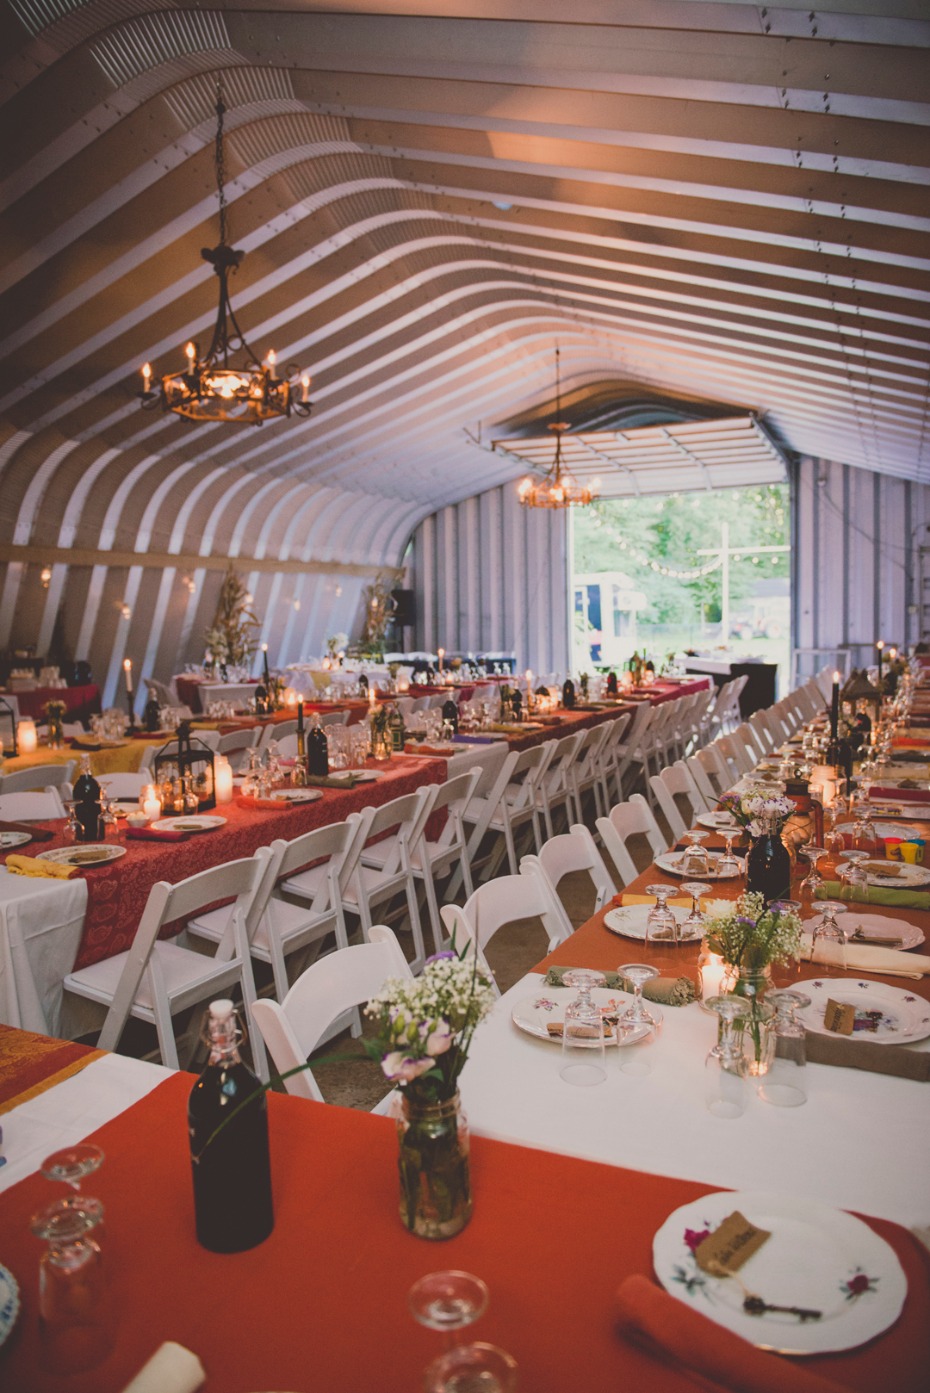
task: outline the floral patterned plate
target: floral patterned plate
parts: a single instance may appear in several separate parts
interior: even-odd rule
[[[864,863],[869,885],[884,888],[896,887],[911,888],[930,884],[930,869],[923,866],[904,862],[877,860],[871,860]]]
[[[535,1037],[560,1044],[560,1035],[551,1033],[548,1029],[549,1024],[561,1024],[564,1020],[565,1006],[578,995],[570,988],[549,987],[543,982],[536,993],[519,1001],[513,1008],[512,1017],[514,1023],[518,1028]],[[592,1001],[598,1006],[609,1025],[611,1016],[627,1009],[632,1003],[633,997],[625,993],[604,988],[594,988],[591,994]],[[634,1043],[650,1032],[643,1028],[639,1034],[632,1033],[624,1038],[626,1044]],[[647,1006],[653,1018],[660,1019],[659,1009],[652,1002]],[[612,1036],[604,1036],[608,1044],[612,1042]]]
[[[745,873],[745,865],[739,857],[734,858],[739,868],[723,873],[717,868],[724,853],[708,850],[709,870],[698,875],[686,869],[684,863],[685,852],[669,852],[656,857],[655,865],[670,874],[689,877],[694,880],[709,881],[737,878]]]
[[[12,1273],[4,1266],[0,1265],[0,1346],[4,1343],[15,1325],[19,1312],[20,1306],[19,1287]]]
[[[625,906],[610,910],[605,916],[604,922],[609,931],[621,936],[644,941],[646,936],[646,926],[648,915],[655,906],[651,904]],[[680,929],[680,937],[682,941],[699,941],[703,934],[699,932],[684,934]],[[689,911],[671,906],[680,926],[687,917]]]
[[[831,1034],[824,1027],[824,1015],[828,999],[854,1006],[856,1015],[852,1038],[890,1045],[914,1042],[930,1036],[930,1004],[912,991],[873,981],[823,978],[798,983],[798,988],[811,998],[811,1004],[796,1013],[806,1028],[820,1034]]]
[[[785,1354],[803,1355],[851,1349],[867,1342],[892,1325],[901,1312],[907,1289],[906,1277],[892,1248],[862,1221],[844,1212],[797,1195],[743,1191],[711,1193],[674,1211],[653,1238],[653,1264],[659,1280],[668,1292],[710,1319],[761,1348]],[[701,1240],[735,1210],[771,1235],[739,1269],[739,1279],[711,1277],[699,1267],[693,1253]],[[762,1298],[766,1303],[821,1311],[820,1319],[803,1320],[785,1312],[746,1313],[742,1305],[747,1292]]]
[[[740,829],[732,813],[721,810],[702,813],[696,820],[697,826],[718,831],[725,835],[730,832],[737,833]]]

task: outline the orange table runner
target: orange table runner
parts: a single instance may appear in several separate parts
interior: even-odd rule
[[[617,1330],[616,1288],[631,1273],[651,1274],[651,1237],[672,1210],[709,1192],[708,1187],[475,1138],[472,1150],[475,1216],[461,1235],[436,1245],[409,1236],[399,1222],[395,1127],[388,1119],[277,1095],[269,1099],[276,1226],[267,1242],[245,1254],[217,1257],[195,1242],[185,1108],[192,1078],[179,1073],[94,1135],[107,1156],[93,1187],[106,1206],[107,1235],[119,1317],[118,1347],[105,1364],[83,1375],[48,1376],[39,1369],[36,1300],[39,1242],[28,1233],[28,1218],[57,1188],[35,1175],[0,1196],[0,1253],[23,1287],[19,1330],[0,1354],[0,1383],[18,1393],[116,1393],[163,1340],[175,1339],[198,1354],[208,1374],[207,1391],[254,1393],[265,1388],[338,1393],[409,1393],[421,1386],[422,1370],[441,1349],[441,1337],[415,1325],[406,1308],[406,1293],[415,1279],[442,1266],[474,1271],[488,1282],[492,1300],[474,1335],[501,1345],[517,1358],[524,1393],[565,1393],[583,1386],[683,1393],[702,1385],[626,1341]],[[869,1222],[895,1248],[908,1277],[908,1299],[897,1325],[861,1350],[806,1360],[805,1365],[851,1390],[921,1393],[925,1385],[930,1284],[922,1250],[905,1230],[884,1221]]]
[[[6,1112],[29,1098],[41,1093],[85,1067],[103,1052],[87,1046],[63,1041],[0,1024],[0,1113]]]

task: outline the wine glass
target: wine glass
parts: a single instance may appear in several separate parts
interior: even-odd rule
[[[707,1108],[714,1116],[726,1119],[735,1119],[743,1114],[748,1100],[747,1063],[743,1054],[742,1043],[735,1029],[736,1021],[745,1019],[751,1012],[748,1002],[737,996],[728,994],[709,998],[705,1005],[719,1016],[717,1040],[705,1058],[705,1100]]]
[[[847,908],[845,904],[835,901],[824,900],[819,902],[818,908],[821,914],[820,922],[814,922],[812,929],[811,962],[815,962],[815,954],[816,942],[820,938],[841,943],[845,962],[845,936],[840,930],[838,921],[846,912]]]
[[[453,1269],[430,1273],[414,1282],[408,1293],[408,1306],[414,1318],[422,1325],[445,1334],[450,1345],[457,1340],[459,1332],[484,1314],[489,1302],[488,1286],[479,1278],[467,1272]]]
[[[678,921],[673,910],[667,903],[668,899],[677,893],[677,886],[661,883],[646,886],[646,893],[655,897],[657,903],[650,911],[647,917],[644,945],[659,940],[671,941],[676,947],[678,942]]]
[[[816,892],[824,882],[824,878],[819,869],[819,862],[826,853],[826,848],[816,846],[809,844],[799,848],[798,854],[810,862],[810,869],[807,876],[800,882],[799,891],[801,903],[805,905],[813,905],[816,899]]]
[[[586,969],[573,969],[563,974],[563,983],[578,990],[578,997],[565,1008],[562,1037],[562,1058],[559,1075],[565,1082],[582,1087],[593,1086],[606,1081],[604,1026],[601,1010],[591,999],[591,991],[596,987],[604,985],[604,974]]]
[[[83,1208],[91,1214],[99,1215],[94,1223],[102,1223],[103,1206],[100,1201],[83,1194],[81,1189],[84,1178],[98,1170],[105,1158],[103,1150],[94,1143],[82,1142],[61,1149],[47,1156],[41,1163],[40,1172],[45,1179],[69,1185],[80,1198]]]
[[[681,867],[687,874],[697,876],[706,876],[710,868],[707,850],[702,844],[710,833],[699,829],[686,831],[685,838],[688,844],[682,856]]]
[[[682,890],[692,898],[692,908],[688,916],[681,926],[682,938],[703,937],[704,917],[700,907],[700,898],[711,892],[711,886],[707,883],[696,881],[689,881],[682,884]]]
[[[738,827],[731,830],[723,830],[725,841],[725,847],[723,855],[717,864],[717,873],[719,878],[727,878],[740,873],[740,863],[733,852],[733,844],[738,834]]]
[[[113,1312],[107,1298],[105,1275],[99,1243],[92,1233],[103,1219],[102,1205],[92,1210],[83,1196],[76,1194],[56,1200],[34,1215],[30,1222],[31,1231],[49,1244],[40,1261],[39,1287],[40,1359],[45,1367],[54,1373],[69,1374],[94,1367],[107,1357],[113,1346]]]
[[[757,1089],[759,1097],[765,1102],[777,1107],[796,1107],[807,1101],[805,1028],[797,1018],[797,1012],[810,1005],[811,997],[792,988],[768,991],[766,1001],[774,1004],[777,1014],[773,1025],[776,1049],[767,1072],[759,1078]]]
[[[654,1031],[663,1019],[661,1012],[652,1002],[648,1011],[643,1004],[642,990],[646,982],[659,975],[657,967],[641,963],[628,963],[618,967],[618,974],[630,982],[633,988],[634,1000],[631,1006],[622,1014],[620,1019],[637,1027],[647,1025]]]
[[[482,1342],[458,1346],[441,1355],[427,1368],[424,1378],[425,1393],[512,1393],[516,1388],[516,1362],[512,1356],[498,1347]]]
[[[853,849],[865,852],[867,856],[875,855],[877,848],[878,836],[867,805],[863,804],[858,808],[852,834]]]
[[[840,889],[840,899],[852,901],[867,901],[869,884],[864,863],[869,859],[869,852],[859,849],[847,851],[839,865]]]

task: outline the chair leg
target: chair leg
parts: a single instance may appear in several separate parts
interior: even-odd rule
[[[414,957],[411,963],[411,969],[416,973],[422,971],[425,961],[425,948],[414,879],[411,874],[407,879],[406,893],[414,947]]]
[[[510,874],[514,875],[518,874],[518,868],[516,858],[512,825],[507,810],[503,809],[503,828]],[[537,821],[537,814],[535,810],[533,814],[534,826],[538,826]]]
[[[439,907],[431,867],[427,858],[422,856],[425,863],[422,877],[436,953],[443,952],[443,928],[439,913]]]

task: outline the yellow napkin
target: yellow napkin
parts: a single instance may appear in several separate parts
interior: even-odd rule
[[[54,878],[67,879],[72,877],[76,871],[75,867],[55,863],[23,855],[12,854],[7,857],[6,864],[7,870],[14,874],[38,878]]]
[[[869,972],[882,975],[905,976],[917,979],[930,972],[930,956],[922,955],[891,948],[849,942],[846,946],[846,965],[848,970]],[[842,947],[838,942],[818,937],[815,958],[811,959],[811,936],[805,933],[802,937],[801,958],[825,966],[841,968],[843,961]]]
[[[623,892],[621,898],[621,904],[625,906],[642,904],[655,906],[656,898],[650,895],[628,892]],[[692,902],[690,897],[673,897],[666,902],[673,907],[691,910]]]

